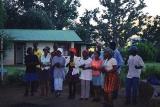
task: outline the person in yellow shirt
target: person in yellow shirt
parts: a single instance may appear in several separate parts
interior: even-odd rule
[[[40,59],[42,55],[42,51],[39,49],[38,48],[38,43],[34,43],[33,45],[33,49],[34,55],[35,55]]]
[[[39,49],[38,48],[38,43],[36,42],[34,43],[33,44],[33,50],[34,56],[35,54],[38,58],[40,63],[40,59],[42,55],[42,51]],[[39,77],[41,69],[40,68],[40,64],[39,64],[37,65],[36,66],[36,72],[38,75]],[[35,86],[35,90],[37,93],[39,85],[39,81],[36,81]]]

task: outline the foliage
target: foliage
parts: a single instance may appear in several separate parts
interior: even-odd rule
[[[20,17],[19,26],[19,28],[26,29],[32,29],[30,28],[35,29],[51,29],[52,27],[52,23],[49,17],[46,12],[40,9],[30,9]]]
[[[142,9],[146,6],[144,2],[144,0],[113,0],[100,0],[100,4],[102,5],[104,9],[103,10],[100,18],[95,15],[95,22],[97,22],[99,29],[99,35],[103,36],[102,37],[102,40],[107,44],[110,42],[108,41],[114,40],[119,46],[123,47],[127,41],[128,38],[134,35],[138,35],[141,30],[141,27],[144,23],[140,20],[143,19],[144,14],[142,13]]]
[[[95,41],[98,34],[97,34],[96,30],[96,26],[93,26],[93,24],[91,24],[91,22],[94,16],[93,17],[93,12],[94,14],[96,10],[92,11],[90,11],[86,10],[83,15],[83,16],[80,17],[80,22],[78,23],[76,23],[69,28],[76,31],[76,32],[81,38],[85,43],[90,43]]]
[[[160,39],[160,35],[159,37],[160,33],[160,16],[152,17],[153,16],[149,16],[147,17],[146,17],[142,20],[146,20],[145,21],[147,27],[143,30],[142,37],[148,41],[152,43],[153,43],[153,45],[159,48],[160,46],[160,41],[159,43]]]
[[[150,65],[146,65],[144,72],[142,72],[142,79],[146,79],[150,76],[154,75],[158,76],[159,79],[160,77],[160,66],[154,65],[148,66]]]
[[[52,25],[51,28],[54,29],[62,30],[62,29],[71,25],[75,18],[76,19],[78,16],[77,7],[81,6],[77,0],[5,0],[4,3],[5,3],[5,7],[7,11],[8,19],[6,25],[7,28],[17,28],[21,27],[22,24],[20,21],[21,24],[18,24],[21,19],[21,15],[30,15],[26,17],[30,17],[34,19],[38,17],[39,18],[38,20],[43,22],[44,26],[42,26],[43,24],[35,23],[32,23],[30,21],[32,20],[25,20],[25,22],[23,26],[24,27],[28,28],[28,27],[32,28],[32,25],[35,24],[34,25],[33,29],[35,26],[39,28],[46,28],[46,26],[50,28],[50,21]],[[37,16],[34,17],[34,15],[40,15],[39,17]],[[44,23],[45,21],[44,20],[46,17],[46,23]],[[31,9],[35,9],[34,11],[32,10],[31,12]],[[45,17],[43,17],[44,15],[45,12]],[[30,23],[32,24],[30,26],[29,25]],[[43,12],[42,13],[42,14],[39,13]],[[29,24],[27,24],[28,22]],[[17,20],[18,19],[20,20]]]
[[[3,6],[2,0],[0,0],[0,28],[3,28],[5,20],[6,14],[5,15],[5,10]]]
[[[12,38],[4,32],[1,30],[0,33],[0,38],[3,38],[3,46],[4,58],[6,55],[6,50],[10,48],[12,43],[12,41],[10,41],[14,38]]]
[[[153,45],[152,43],[146,42],[144,43],[138,43],[137,45],[139,54],[142,58],[144,61],[152,61],[152,62],[156,60],[156,56],[157,50]]]
[[[20,67],[8,66],[4,68],[8,69],[7,70],[7,72],[6,83],[10,84],[21,83],[23,82],[24,70],[19,68]]]
[[[142,58],[144,61],[148,62],[152,62],[156,61],[156,60],[158,53],[158,49],[155,47],[154,46],[152,43],[148,42],[138,42],[134,45],[136,45],[138,49],[138,53]],[[121,51],[122,55],[125,60],[126,61],[129,55],[128,49],[129,51],[130,46],[127,47],[123,48]]]

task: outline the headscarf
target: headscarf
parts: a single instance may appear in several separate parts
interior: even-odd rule
[[[70,48],[69,51],[74,53],[76,55],[77,52],[75,48]]]
[[[109,53],[112,58],[114,54],[114,52],[111,48],[107,47],[106,49],[105,47],[104,54]]]

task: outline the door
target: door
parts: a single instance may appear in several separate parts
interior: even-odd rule
[[[24,52],[25,48],[24,50],[25,44],[23,43],[16,43],[15,46],[15,64],[24,64]]]

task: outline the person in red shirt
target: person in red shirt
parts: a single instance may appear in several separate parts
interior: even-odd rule
[[[98,51],[97,50],[94,54],[95,57],[94,58],[91,63],[92,71],[92,82],[93,86],[94,96],[93,101],[100,101],[100,96],[101,82],[101,68],[103,61],[99,58],[100,56],[100,52]]]

